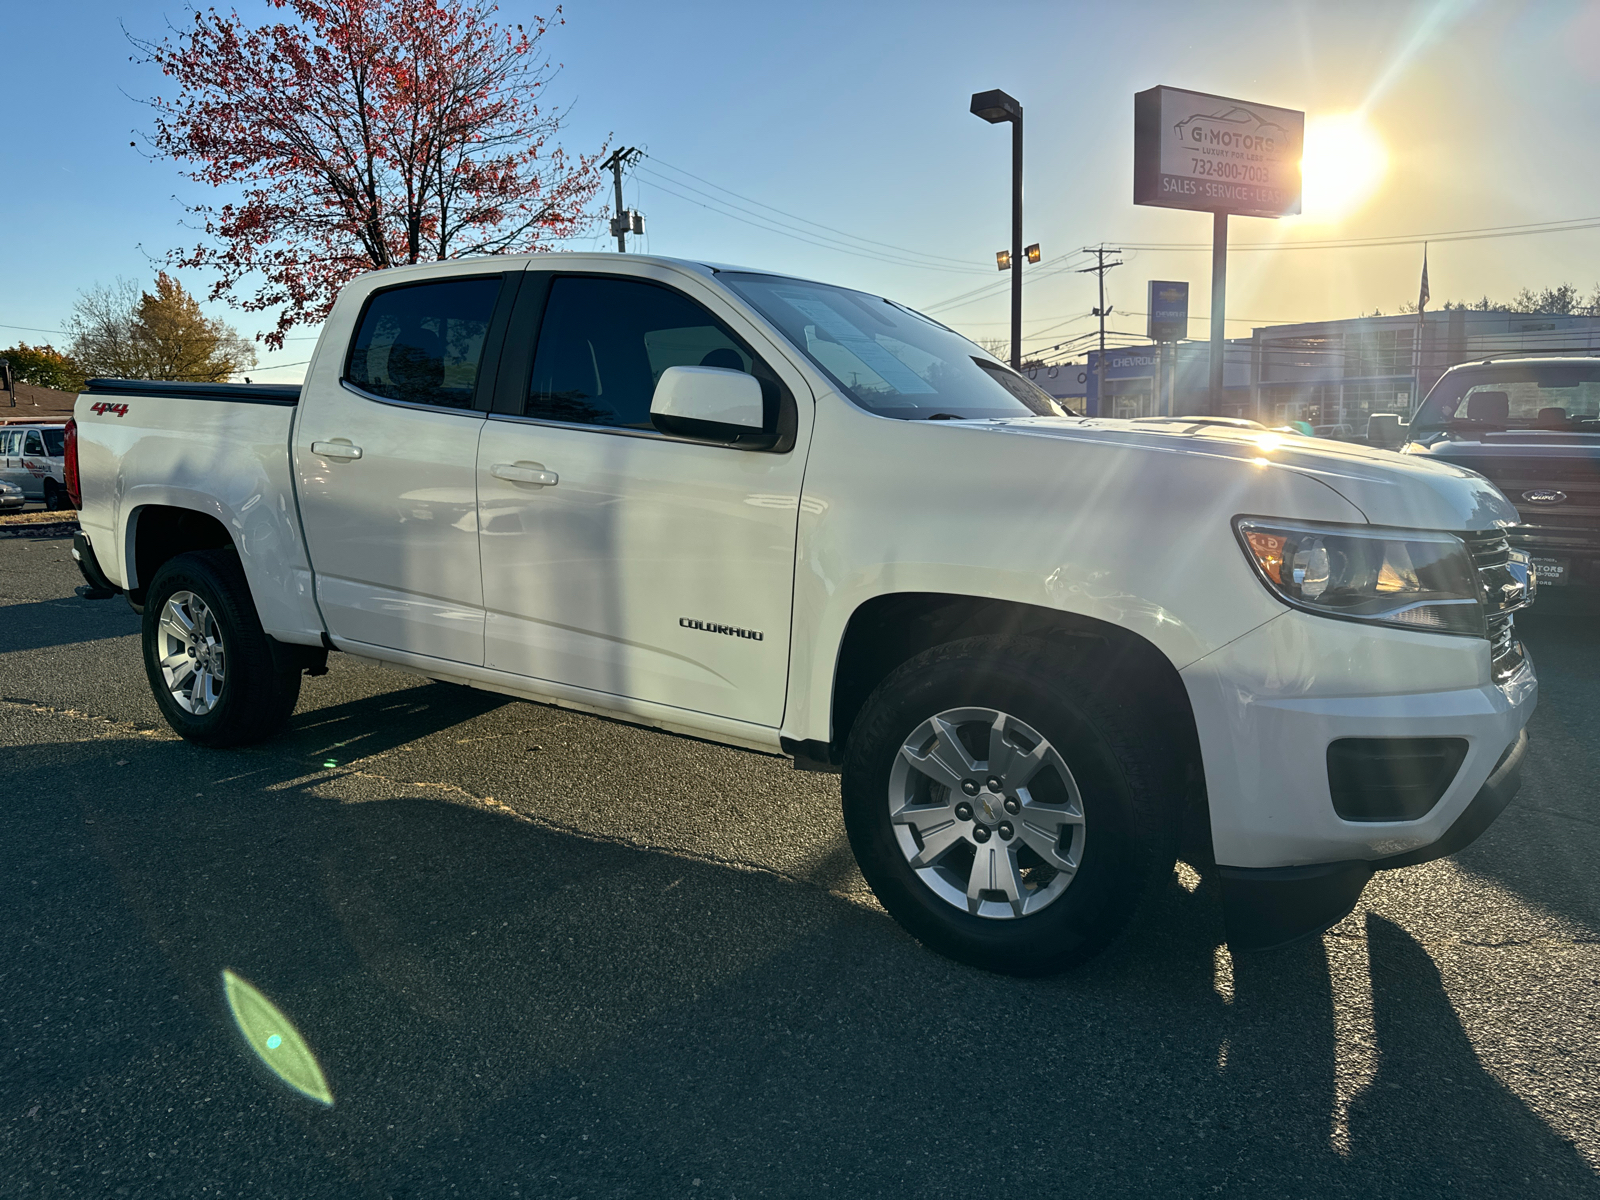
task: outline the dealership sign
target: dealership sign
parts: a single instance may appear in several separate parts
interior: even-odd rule
[[[1148,281],[1147,300],[1147,335],[1152,341],[1161,342],[1182,340],[1188,337],[1188,296],[1189,286],[1187,282],[1164,281]]]
[[[1265,217],[1293,216],[1301,211],[1301,161],[1305,113],[1170,87],[1157,87],[1135,94],[1135,151],[1134,202],[1138,204]]]

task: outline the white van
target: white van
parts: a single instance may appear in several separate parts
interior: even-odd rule
[[[69,503],[64,481],[64,424],[40,424],[36,425],[13,425],[0,427],[0,480],[20,488],[28,502],[42,501],[49,510],[67,508]]]

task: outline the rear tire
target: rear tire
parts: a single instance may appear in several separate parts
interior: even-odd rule
[[[142,642],[147,677],[158,706],[171,728],[187,741],[210,747],[240,746],[264,740],[277,732],[297,704],[301,679],[299,662],[277,645],[263,630],[236,553],[226,550],[205,550],[178,555],[159,568],[147,591],[142,616]]]
[[[888,912],[925,945],[963,963],[1013,975],[1045,975],[1065,970],[1098,952],[1124,927],[1152,882],[1172,870],[1180,827],[1182,784],[1171,755],[1149,734],[1137,708],[1109,700],[1108,672],[1097,670],[1095,658],[1029,638],[978,637],[927,650],[890,674],[869,697],[848,738],[842,780],[844,820],[861,871]]]

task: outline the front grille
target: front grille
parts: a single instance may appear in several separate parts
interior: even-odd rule
[[[1573,554],[1600,554],[1600,522],[1592,526],[1576,523],[1562,524],[1545,513],[1541,522],[1520,524],[1507,531],[1512,546],[1536,555],[1554,553]]]
[[[1514,455],[1506,452],[1506,447],[1497,447],[1494,453],[1437,454],[1437,459],[1476,471],[1491,480],[1517,509],[1523,522],[1532,525],[1545,525],[1577,531],[1600,532],[1600,456],[1594,449],[1579,449],[1573,454]],[[1525,499],[1528,492],[1559,491],[1565,498],[1553,504],[1538,504]]]
[[[1515,635],[1513,618],[1509,615],[1490,619],[1488,624],[1493,680],[1498,683],[1510,678],[1521,666],[1525,657],[1522,645]]]
[[[1525,658],[1523,647],[1515,635],[1513,612],[1525,602],[1517,576],[1512,573],[1511,545],[1504,530],[1462,534],[1478,575],[1487,621],[1487,633],[1491,648],[1492,673],[1495,682],[1502,682],[1518,671]]]
[[[1487,570],[1504,567],[1510,560],[1510,546],[1506,533],[1501,530],[1462,534],[1467,544],[1474,566],[1481,575]]]

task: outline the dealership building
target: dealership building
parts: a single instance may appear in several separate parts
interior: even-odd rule
[[[1427,313],[1421,325],[1414,314],[1259,327],[1248,337],[1225,342],[1223,403],[1217,415],[1247,417],[1274,426],[1297,420],[1342,436],[1364,437],[1369,416],[1383,412],[1408,416],[1448,366],[1499,355],[1600,353],[1600,317],[1454,309]],[[1088,363],[1029,371],[1036,383],[1081,413],[1123,417],[1210,414],[1208,342],[1183,341],[1163,347],[1151,344],[1106,351],[1103,373],[1097,351],[1089,352]]]

